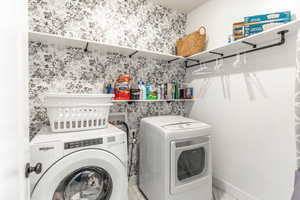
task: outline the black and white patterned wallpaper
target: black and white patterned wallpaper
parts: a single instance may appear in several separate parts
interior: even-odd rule
[[[168,53],[174,53],[176,39],[182,36],[185,31],[186,15],[154,4],[147,0],[29,0],[30,30],[77,38],[93,40],[108,43]],[[166,82],[183,82],[185,74],[185,68],[179,63],[168,64],[162,61],[138,57],[131,59],[123,55],[117,54],[112,52],[104,55],[97,51],[91,51],[85,52],[81,49],[64,46],[56,46],[44,43],[30,42],[29,47],[30,81],[29,85],[31,118],[30,131],[30,139],[44,126],[48,124],[47,112],[43,105],[43,98],[45,93],[50,92],[93,93],[100,93],[103,82],[114,80],[121,74],[129,74],[135,82],[140,80],[153,84],[160,84]],[[183,114],[184,106],[183,102],[157,102],[151,103],[116,104],[111,108],[111,112],[127,112],[130,127],[138,130],[141,118],[150,116],[174,114]],[[135,161],[138,154],[134,153]]]
[[[157,84],[161,84],[167,81],[174,82],[172,81],[181,82],[184,78],[186,69],[179,64],[169,64],[157,60],[142,58],[129,58],[126,56],[112,53],[105,55],[101,55],[100,52],[94,51],[85,52],[81,49],[77,48],[65,47],[61,48],[56,46],[35,42],[29,42],[30,81],[29,90],[30,94],[31,122],[31,138],[39,131],[41,127],[48,124],[46,109],[43,106],[44,94],[48,92],[88,93],[101,93],[103,82],[107,80],[116,80],[120,74],[131,74],[133,83],[142,80],[153,85]],[[138,103],[129,105],[122,103],[112,107],[111,112],[124,112],[128,111],[128,117],[131,128],[137,129],[139,125],[137,122],[143,117],[156,115],[179,114],[182,112],[183,104],[178,102],[169,103],[165,102],[153,102],[151,103]]]
[[[167,53],[174,53],[175,49],[175,44],[176,39],[185,33],[186,15],[153,3],[149,0],[29,0],[29,8],[30,30],[56,34],[71,37],[86,39],[112,44],[150,50]]]

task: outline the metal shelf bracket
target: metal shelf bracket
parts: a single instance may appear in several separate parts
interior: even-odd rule
[[[137,55],[138,51],[137,51],[133,52],[133,53],[129,55],[129,58],[132,58],[136,53]]]
[[[253,47],[253,48],[257,48],[257,45],[246,41],[242,41],[242,43],[246,44]]]
[[[179,60],[179,58],[177,58],[167,61],[169,64],[177,60]]]
[[[200,60],[192,59],[188,58],[185,60],[190,61],[194,61],[192,62],[200,63]]]
[[[85,48],[84,47],[84,52],[87,52],[88,50],[89,43],[87,41]]]
[[[225,56],[223,55],[225,54],[221,53],[210,51],[209,53],[221,56],[221,57]]]

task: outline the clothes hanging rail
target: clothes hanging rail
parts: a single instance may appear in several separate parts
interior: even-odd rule
[[[249,43],[251,42],[243,41],[242,43],[252,46],[252,49],[236,53],[228,55],[224,55],[224,53],[211,51],[208,53],[214,54],[219,56],[221,57],[202,62],[196,63],[198,64],[193,64],[189,65],[189,60],[186,60],[185,64],[186,66],[186,68],[190,68],[205,64],[206,64],[218,61],[218,60],[231,58],[236,56],[250,53],[262,50],[267,49],[278,46],[284,45],[286,41],[286,33],[290,32],[287,30],[282,30],[284,31],[280,31],[276,34],[279,34],[281,37],[279,42],[273,44],[267,45],[261,47],[257,47],[257,44]]]

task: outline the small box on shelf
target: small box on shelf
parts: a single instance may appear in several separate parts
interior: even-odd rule
[[[235,41],[252,35],[255,34],[268,30],[277,26],[282,25],[286,23],[291,22],[292,18],[291,12],[290,11],[287,11],[283,12],[279,12],[266,14],[250,16],[244,17],[244,21],[242,22],[238,22],[233,24],[233,34],[232,36]]]
[[[282,19],[278,20],[270,21],[259,23],[249,24],[245,26],[244,31],[245,29],[245,37],[262,32],[286,23],[290,22],[290,19]]]
[[[264,22],[268,22],[276,20],[284,20],[291,21],[291,13],[290,11],[286,11],[284,12],[278,12],[266,14],[250,16],[244,18],[244,23],[249,24],[260,23]]]

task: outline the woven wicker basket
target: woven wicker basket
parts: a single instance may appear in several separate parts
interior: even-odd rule
[[[178,40],[177,39],[176,45],[176,49],[178,57],[179,56],[187,57],[196,54],[205,50],[207,45],[207,39],[206,28],[203,26],[202,26],[198,29],[199,30],[189,34]]]

